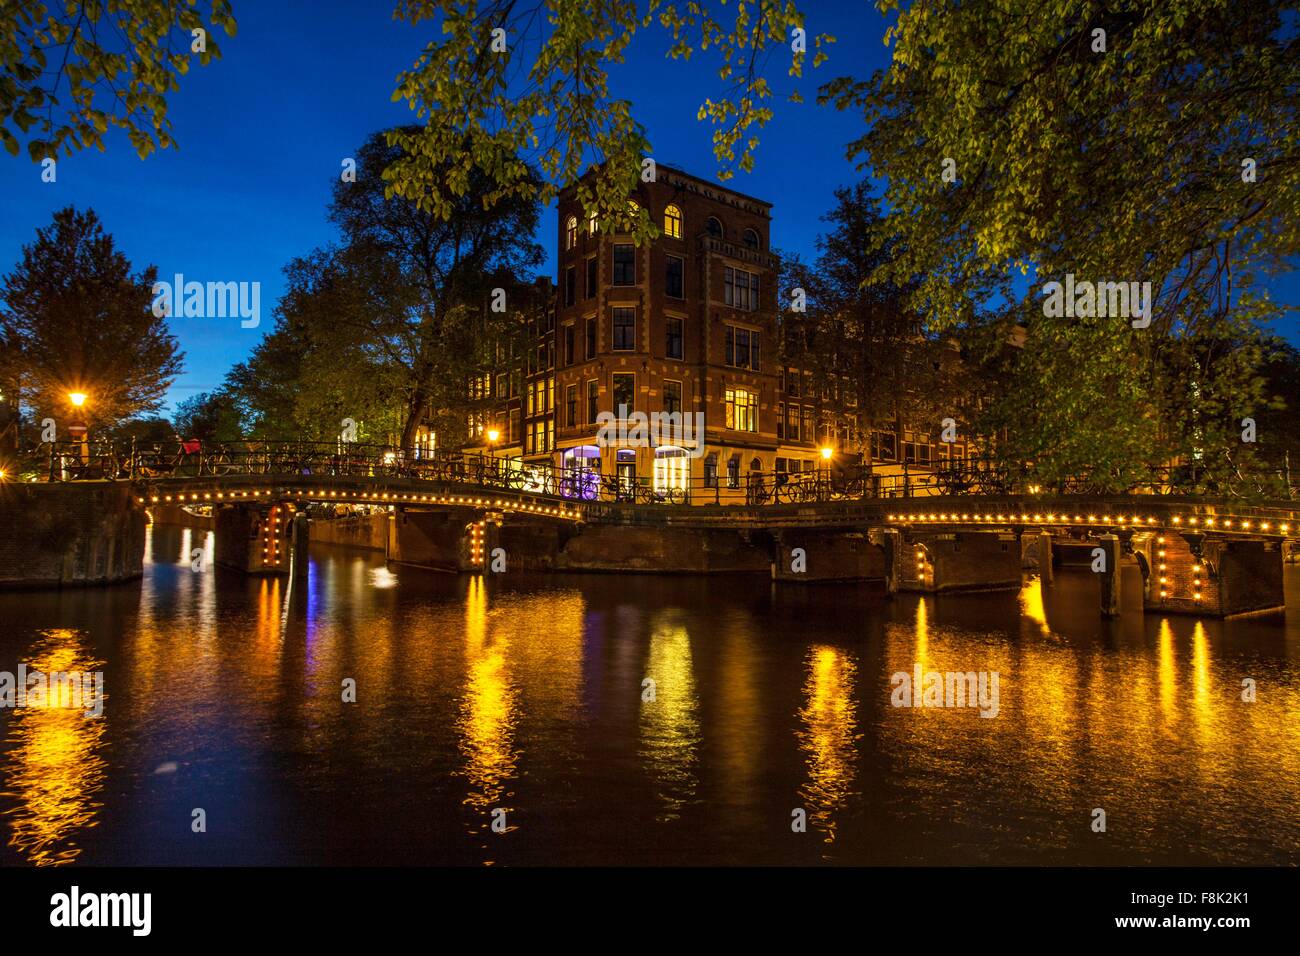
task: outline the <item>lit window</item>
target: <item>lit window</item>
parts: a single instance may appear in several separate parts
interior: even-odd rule
[[[757,397],[754,393],[741,389],[727,388],[725,392],[725,404],[726,428],[741,431],[757,432]]]
[[[682,214],[679,208],[674,205],[670,205],[666,207],[664,215],[664,232],[667,237],[678,239],[682,238],[683,224]]]
[[[686,490],[689,484],[690,458],[685,448],[671,446],[663,446],[655,450],[654,473],[654,490],[658,492]]]
[[[566,225],[566,231],[565,246],[566,250],[575,248],[577,240],[577,218],[572,216],[568,218]]]

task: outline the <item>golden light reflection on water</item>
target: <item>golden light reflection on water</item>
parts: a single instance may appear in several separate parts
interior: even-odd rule
[[[1019,601],[1021,613],[1038,625],[1043,636],[1049,636],[1051,631],[1047,618],[1042,586],[1042,581],[1040,577],[1034,577],[1026,582],[1019,595]]]
[[[50,699],[43,704],[18,708],[11,713],[3,798],[16,803],[6,814],[11,832],[9,844],[34,865],[45,866],[71,864],[82,852],[77,835],[97,824],[97,814],[102,805],[95,797],[104,785],[106,762],[101,754],[106,726],[104,717],[87,717],[84,708],[66,706],[73,701]],[[27,663],[29,671],[94,673],[105,665],[90,655],[80,634],[74,630],[51,630],[32,648]]]
[[[836,816],[856,795],[854,787],[857,759],[856,743],[859,737],[855,712],[854,691],[856,680],[856,664],[848,655],[830,646],[818,645],[811,648],[807,657],[807,674],[803,688],[804,705],[798,712],[800,723],[796,733],[808,771],[808,779],[799,790],[810,824],[823,834],[826,843],[835,842]]]
[[[697,766],[701,735],[698,711],[699,706],[688,630],[677,619],[677,612],[664,611],[652,623],[647,674],[655,683],[654,701],[646,700],[643,692],[640,713],[640,754],[657,787],[656,793],[662,809],[657,819],[665,822],[679,817],[681,808],[695,798],[698,785]]]
[[[486,833],[491,825],[491,810],[506,810],[507,829],[511,829],[508,782],[516,775],[518,757],[515,742],[518,708],[517,692],[512,684],[509,663],[510,639],[508,630],[488,628],[488,589],[481,576],[476,576],[468,582],[465,621],[466,656],[468,672],[457,725],[459,744],[464,763],[461,772],[468,780],[470,788],[463,802],[479,812],[469,829],[472,834]]]

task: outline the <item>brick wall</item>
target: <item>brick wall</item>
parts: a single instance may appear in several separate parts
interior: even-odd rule
[[[138,577],[142,574],[146,520],[145,513],[126,484],[105,482],[78,484],[42,483],[7,483],[0,486],[0,587],[11,588],[74,586],[110,583]]]

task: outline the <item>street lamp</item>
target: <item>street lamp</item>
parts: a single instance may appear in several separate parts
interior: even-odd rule
[[[68,426],[69,433],[75,439],[79,439],[81,447],[80,455],[83,465],[89,463],[88,435],[88,428],[80,412],[88,398],[86,392],[69,392],[67,397],[74,410],[73,417]]]
[[[828,479],[827,469],[827,465],[832,459],[834,452],[833,448],[828,445],[823,445],[819,449],[821,464],[819,468],[819,485],[826,487]]]

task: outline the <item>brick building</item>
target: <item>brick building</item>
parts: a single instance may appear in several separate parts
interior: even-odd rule
[[[753,476],[774,471],[777,452],[776,259],[769,253],[771,204],[659,165],[655,182],[641,183],[631,201],[646,209],[661,231],[660,237],[637,247],[630,235],[589,220],[572,185],[561,194],[558,211],[558,279],[554,320],[532,336],[531,359],[517,403],[506,380],[495,389],[500,400],[489,424],[477,423],[478,432],[495,431],[499,437],[494,453],[530,464],[555,466],[579,489],[599,479],[612,479],[625,487],[708,490],[708,497],[740,497]],[[601,425],[611,417],[628,424],[660,414],[672,415],[685,425],[621,443],[600,440]],[[693,431],[702,414],[703,436]]]
[[[528,344],[494,379],[477,382],[480,397],[495,400],[471,425],[471,434],[497,433],[496,442],[476,441],[472,449],[559,472],[567,479],[566,493],[580,493],[600,480],[621,488],[690,489],[697,500],[743,501],[759,481],[771,482],[773,473],[797,474],[824,467],[823,449],[834,449],[837,460],[870,461],[885,474],[907,466],[926,471],[943,453],[922,429],[857,434],[849,394],[816,382],[783,338],[777,303],[777,258],[770,253],[771,204],[661,164],[654,182],[641,183],[630,201],[645,209],[662,234],[638,247],[627,233],[589,219],[572,184],[559,197],[557,223],[557,279],[553,312],[530,320]],[[647,440],[602,441],[600,426],[611,418],[633,427],[638,416],[680,415],[688,427],[677,433],[647,435]],[[702,414],[703,439],[689,430]]]

